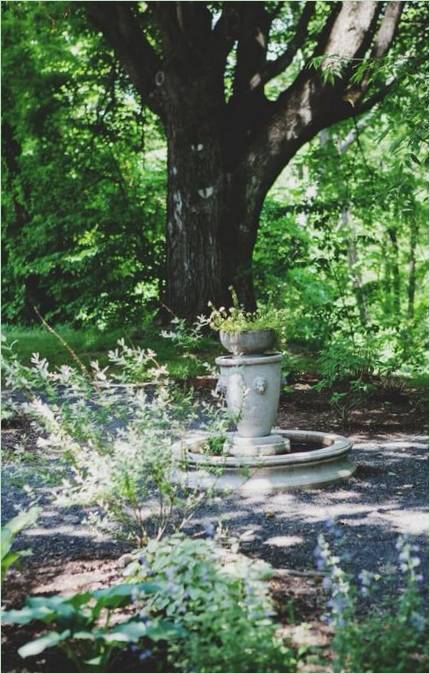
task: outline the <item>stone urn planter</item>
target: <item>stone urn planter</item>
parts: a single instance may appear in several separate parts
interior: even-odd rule
[[[244,331],[235,333],[220,332],[220,341],[233,355],[220,357],[215,360],[220,369],[220,377],[216,388],[225,395],[227,407],[234,418],[237,426],[237,432],[231,433],[225,448],[229,454],[238,456],[261,455],[270,455],[288,451],[288,440],[271,432],[276,419],[280,394],[282,353],[267,353],[273,346],[276,340],[276,332],[272,329]]]
[[[265,329],[253,330],[248,330],[236,332],[230,332],[220,331],[220,340],[225,349],[234,355],[247,354],[260,354],[270,350],[274,347],[276,340],[276,331],[270,328]]]

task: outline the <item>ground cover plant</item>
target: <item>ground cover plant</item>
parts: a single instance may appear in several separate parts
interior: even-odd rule
[[[400,537],[397,544],[399,569],[404,579],[397,605],[382,607],[373,601],[373,587],[380,578],[363,569],[355,580],[343,570],[341,559],[346,549],[332,551],[324,533],[319,534],[315,555],[318,569],[324,571],[323,584],[328,596],[326,614],[322,617],[330,624],[331,648],[298,648],[284,635],[269,594],[268,581],[274,573],[269,564],[249,560],[241,554],[229,560],[216,537],[215,527],[207,525],[205,539],[194,539],[178,533],[159,541],[152,540],[145,548],[134,552],[124,573],[127,582],[100,591],[80,593],[66,598],[61,596],[28,598],[24,608],[3,613],[3,624],[22,625],[45,623],[52,630],[19,648],[21,658],[31,658],[51,648],[62,648],[76,671],[125,671],[115,666],[122,650],[147,670],[158,671],[295,672],[308,662],[331,671],[362,672],[428,672],[428,654],[427,623],[421,594],[418,549],[405,538]],[[339,535],[333,522],[328,522],[329,537],[334,533],[339,547]],[[370,598],[365,609],[358,610],[360,597]]]
[[[342,554],[338,544],[342,535],[334,522],[328,522],[329,531],[337,540],[336,551],[332,550],[323,533],[319,535],[315,553],[318,569],[327,571],[323,584],[329,596],[325,618],[335,629],[332,643],[334,654],[334,671],[365,672],[402,672],[406,671],[423,672],[428,670],[428,625],[421,590],[423,578],[420,571],[419,547],[405,537],[399,537],[396,546],[398,553],[398,571],[403,579],[399,595],[393,607],[370,606],[360,617],[358,610],[358,599],[360,595],[372,599],[375,584],[382,578],[363,569],[355,580],[342,569]]]

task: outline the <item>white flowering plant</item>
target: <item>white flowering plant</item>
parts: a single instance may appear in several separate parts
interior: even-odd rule
[[[235,288],[231,287],[229,289],[232,295],[233,302],[233,306],[227,309],[223,306],[216,308],[210,301],[208,305],[211,311],[208,321],[211,328],[215,330],[230,333],[235,333],[254,330],[274,329],[278,336],[282,333],[283,317],[283,312],[272,306],[260,306],[253,312],[249,312],[240,304]]]
[[[34,354],[31,367],[21,366],[10,349],[5,370],[8,388],[20,392],[22,409],[32,418],[39,433],[38,445],[42,451],[54,453],[56,457],[67,462],[69,469],[65,478],[54,490],[55,499],[62,505],[80,504],[92,508],[89,518],[92,523],[117,535],[124,536],[141,544],[153,535],[160,539],[167,530],[184,527],[195,511],[210,495],[210,489],[204,493],[197,488],[189,488],[186,483],[187,464],[182,460],[180,472],[173,445],[184,437],[191,425],[197,422],[202,412],[191,391],[186,392],[172,383],[165,367],[158,363],[155,352],[127,346],[121,339],[117,348],[108,354],[111,367],[101,368],[95,360],[88,368],[63,366],[52,372],[47,361]],[[135,380],[143,370],[150,374],[151,382],[136,387]],[[220,422],[219,415],[216,422],[218,431]]]

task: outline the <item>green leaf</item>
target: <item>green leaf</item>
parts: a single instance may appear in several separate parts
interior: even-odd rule
[[[134,592],[138,591],[147,594],[152,594],[159,590],[159,586],[148,583],[138,583],[140,584],[127,583],[94,592],[92,596],[96,599],[98,611],[102,608],[115,608],[127,604],[130,600]]]
[[[18,552],[10,552],[3,558],[2,559],[2,579],[3,579],[10,567],[19,559],[20,555]]]
[[[62,641],[70,637],[71,633],[70,630],[66,630],[61,633],[55,632],[50,632],[44,636],[33,641],[29,642],[19,649],[18,650],[19,655],[23,658],[34,656],[42,653],[45,649],[57,646]]]
[[[143,622],[133,621],[132,621],[115,626],[109,633],[104,635],[104,640],[108,643],[117,642],[136,642],[148,633],[148,628]]]
[[[56,614],[53,610],[46,606],[32,607],[28,606],[18,610],[13,610],[2,613],[2,622],[5,624],[16,624],[25,625],[35,620],[39,620],[48,623],[55,619]]]
[[[78,639],[94,641],[98,638],[100,637],[100,631],[94,631],[94,632],[86,630],[80,630],[82,631],[75,632],[73,635],[73,639]]]
[[[187,634],[186,630],[181,626],[175,625],[166,621],[161,621],[155,625],[147,628],[147,636],[154,641],[163,640],[167,640],[173,637],[185,637]]]
[[[98,667],[99,666],[102,664],[102,655],[98,655],[100,656],[97,656],[88,660],[85,660],[85,664]]]
[[[9,551],[12,545],[13,539],[12,531],[6,526],[1,529],[1,557],[2,561]]]
[[[53,597],[33,597],[28,599],[27,603],[29,607],[36,610],[45,608],[52,611],[53,616],[51,620],[60,620],[68,622],[72,621],[78,617],[78,612],[67,598],[59,596],[55,596]]]
[[[5,526],[12,534],[14,536],[22,530],[34,524],[37,519],[42,511],[41,507],[36,507],[26,511],[22,512],[8,522]]]

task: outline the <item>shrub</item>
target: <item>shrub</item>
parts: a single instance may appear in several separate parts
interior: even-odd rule
[[[293,653],[276,635],[276,625],[273,620],[273,607],[264,578],[270,576],[270,566],[244,560],[228,564],[223,563],[221,550],[213,540],[195,540],[176,534],[159,542],[151,541],[145,549],[136,555],[136,559],[125,571],[132,578],[154,582],[160,588],[152,595],[148,604],[149,615],[162,616],[185,630],[186,637],[169,642],[169,658],[176,671],[215,672],[264,672],[295,671],[295,661]]]
[[[10,351],[5,369],[7,383],[12,388],[26,392],[27,400],[23,408],[35,421],[46,437],[39,437],[39,444],[46,448],[54,448],[70,463],[70,474],[55,491],[61,505],[77,504],[97,507],[89,517],[93,523],[116,534],[125,536],[142,545],[151,535],[162,537],[167,530],[184,526],[195,510],[211,494],[187,486],[187,464],[181,459],[181,473],[178,472],[179,458],[175,455],[174,444],[184,437],[190,426],[205,409],[194,402],[192,392],[187,393],[171,384],[166,368],[158,363],[155,352],[127,346],[120,340],[116,349],[109,354],[113,369],[103,368],[93,361],[90,368],[63,366],[52,372],[46,360],[34,354],[31,368],[21,365]],[[229,420],[222,407],[208,415],[218,434],[228,426]],[[129,386],[144,373],[151,375],[152,385],[148,387]]]

